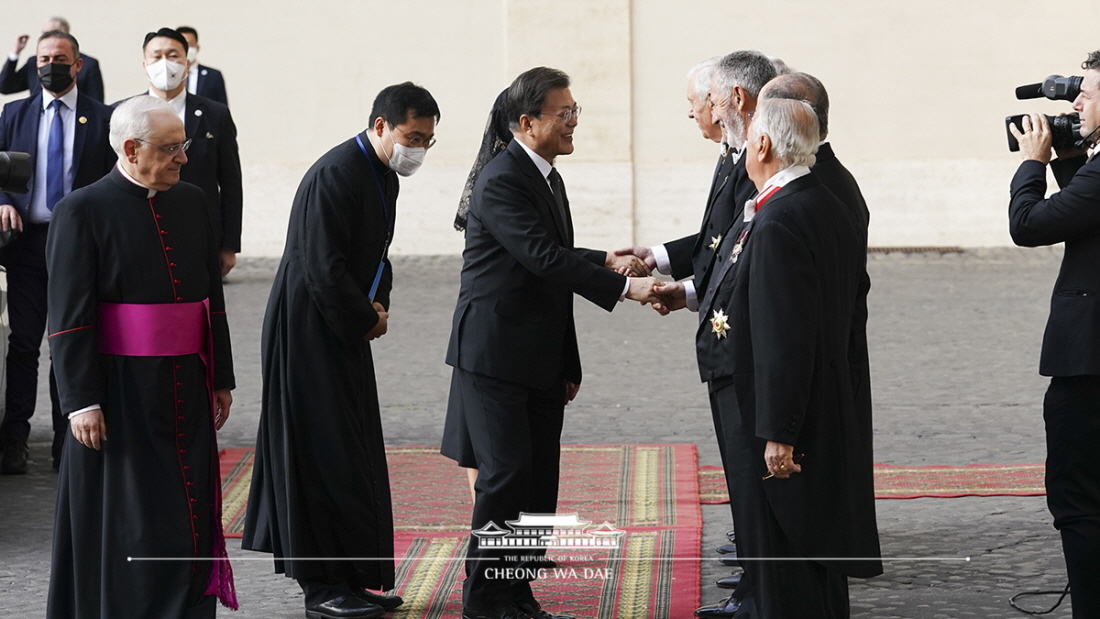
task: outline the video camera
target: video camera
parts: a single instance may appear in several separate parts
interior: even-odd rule
[[[26,193],[28,189],[28,182],[31,178],[32,166],[29,154],[17,152],[0,151],[0,191],[15,193]]]
[[[1081,76],[1072,76],[1050,75],[1041,83],[1031,84],[1018,87],[1015,92],[1017,99],[1021,100],[1045,97],[1052,100],[1074,101],[1080,92]],[[1053,149],[1060,150],[1084,147],[1089,143],[1080,136],[1080,124],[1078,115],[1075,113],[1062,116],[1046,116],[1051,130]],[[1009,150],[1013,152],[1020,151],[1019,143],[1009,130],[1009,126],[1015,125],[1019,131],[1023,131],[1022,118],[1027,115],[1010,116],[1005,119]]]

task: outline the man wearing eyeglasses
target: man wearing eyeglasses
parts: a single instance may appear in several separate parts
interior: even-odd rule
[[[47,242],[49,333],[62,409],[70,417],[71,433],[61,459],[47,618],[104,619],[119,617],[214,617],[218,600],[232,609],[238,607],[222,531],[216,432],[230,415],[234,375],[217,248],[200,189],[179,180],[187,159],[184,125],[167,102],[142,95],[119,105],[111,118],[110,141],[120,161],[108,175],[58,202]]]
[[[21,236],[0,250],[0,260],[7,272],[10,328],[7,368],[6,418],[0,432],[0,474],[27,473],[29,422],[36,405],[39,352],[46,324],[47,278],[45,248],[54,206],[67,193],[96,181],[109,171],[116,158],[107,140],[111,109],[80,92],[76,80],[83,68],[76,38],[57,29],[41,35],[35,52],[40,84],[31,97],[7,104],[0,116],[0,149],[30,153],[35,163],[26,193],[0,193],[0,230],[18,232]],[[54,419],[53,465],[57,469],[68,422],[59,410],[51,371],[51,397]]]
[[[208,211],[219,237],[221,271],[224,276],[236,265],[236,255],[241,249],[243,198],[242,179],[237,140],[237,131],[228,108],[221,103],[186,92],[189,64],[187,39],[175,29],[162,28],[146,35],[143,47],[145,73],[150,84],[148,94],[167,101],[185,123],[186,136],[192,142],[188,152],[188,164],[183,168],[181,180],[198,186],[206,193]]]
[[[401,597],[376,593],[392,589],[395,585],[393,519],[383,435],[371,347],[387,330],[392,272],[387,253],[393,233],[400,177],[414,174],[432,145],[440,110],[430,92],[407,81],[383,89],[374,100],[369,128],[331,149],[306,172],[292,204],[285,251],[267,304],[262,337],[263,398],[242,548],[274,554],[276,572],[297,580],[303,592],[307,618],[378,618],[402,604]]]

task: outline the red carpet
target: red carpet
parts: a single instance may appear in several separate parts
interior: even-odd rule
[[[699,603],[700,581],[699,558],[702,522],[700,508],[695,449],[694,445],[563,445],[558,514],[575,513],[594,527],[605,522],[625,532],[617,548],[552,550],[548,553],[558,564],[557,571],[550,570],[534,584],[538,598],[552,611],[583,617],[634,619],[690,617]],[[404,606],[389,617],[455,617],[461,614],[461,593],[471,502],[466,473],[432,447],[393,447],[387,449],[396,531],[396,556],[405,557],[398,565],[396,592],[407,600]],[[223,522],[227,537],[241,537],[253,459],[252,449],[230,449],[221,451],[224,504]]]
[[[944,465],[907,467],[894,465],[876,464],[874,470],[876,499],[905,499],[926,497],[945,498],[968,496],[1045,496],[1044,477],[1045,466],[1041,464],[983,465],[948,466]],[[716,466],[704,466],[699,469],[700,502],[704,504],[728,503],[729,499],[721,468]]]

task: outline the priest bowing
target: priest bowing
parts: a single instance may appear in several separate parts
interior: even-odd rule
[[[234,378],[217,246],[201,189],[179,181],[188,146],[182,121],[165,101],[141,95],[118,106],[111,119],[110,142],[118,156],[118,166],[102,179],[67,196],[56,205],[47,243],[49,336],[63,412],[69,416],[71,432],[61,461],[47,617],[73,619],[133,617],[214,618],[218,599],[231,609],[237,606],[221,525],[220,487],[215,434],[229,415]]]

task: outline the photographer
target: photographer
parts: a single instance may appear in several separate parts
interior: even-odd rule
[[[1100,305],[1096,299],[1100,289],[1100,159],[1094,155],[1085,159],[1085,148],[1093,144],[1100,124],[1100,51],[1091,52],[1081,67],[1086,70],[1072,108],[1079,113],[1081,141],[1071,148],[1057,151],[1058,159],[1051,162],[1051,133],[1047,118],[1036,114],[1023,118],[1023,131],[1011,127],[1024,159],[1011,183],[1010,232],[1016,245],[1031,247],[1064,242],[1064,256],[1054,290],[1041,353],[1040,374],[1052,378],[1043,403],[1047,440],[1046,482],[1048,505],[1061,536],[1070,585],[1074,618],[1100,616],[1100,517],[1100,467],[1095,466],[1094,449],[1100,442]],[[1061,190],[1046,199],[1046,163],[1050,163]]]

